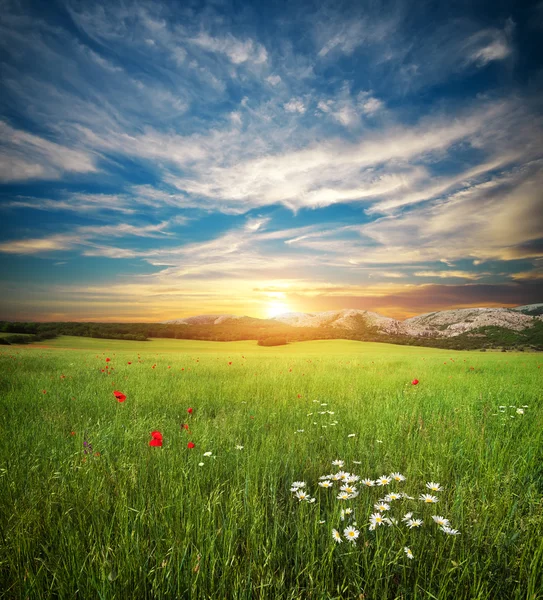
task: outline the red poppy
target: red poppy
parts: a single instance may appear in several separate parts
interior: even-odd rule
[[[193,414],[193,408],[188,408],[187,410],[188,414]]]
[[[71,431],[71,435],[74,436],[75,435],[75,431]]]
[[[411,385],[416,385],[420,382],[419,381],[418,379],[414,379],[411,383],[413,384]]]
[[[181,427],[183,429],[190,433],[189,426],[188,424],[182,424]]]
[[[187,448],[191,449],[195,448],[195,445],[192,441],[187,444]]]
[[[110,358],[106,358],[105,360],[106,362],[110,362],[112,360]]]
[[[47,393],[46,390],[42,390],[42,393],[45,394]]]
[[[127,365],[128,363],[128,365],[132,364],[131,361],[128,361]]]
[[[230,365],[233,363],[231,361],[227,363]]]
[[[124,402],[126,399],[126,395],[119,391],[115,390],[113,393],[114,395],[118,401],[119,402]]]
[[[162,446],[164,441],[157,439],[154,438],[150,440],[149,445],[149,446],[158,447]]]
[[[163,440],[163,436],[162,436],[161,432],[157,431],[153,431],[152,433],[151,431],[151,435],[153,439],[161,440],[161,441]]]

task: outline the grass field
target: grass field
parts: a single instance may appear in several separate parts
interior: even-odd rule
[[[63,337],[41,346],[0,347],[0,598],[165,599],[426,599],[542,599],[543,591],[543,356],[539,354],[460,352],[344,341],[307,342],[272,348],[258,347],[255,342],[221,343],[157,339],[146,343]],[[363,480],[401,473],[406,479],[368,487]],[[163,434],[162,447],[149,446],[153,430]],[[336,499],[345,485],[357,488],[347,500]],[[448,534],[431,517],[440,516],[450,520]],[[388,511],[373,507],[388,494]],[[441,491],[430,491],[427,482],[440,483]],[[120,403],[112,392],[121,391],[127,399]],[[369,529],[372,520],[391,519]],[[418,499],[428,493],[437,503]]]

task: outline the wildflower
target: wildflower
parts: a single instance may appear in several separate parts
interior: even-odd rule
[[[375,486],[375,481],[370,479],[363,479],[361,483],[367,486],[367,487],[371,487]]]
[[[383,499],[387,502],[388,502],[401,499],[402,495],[398,493],[390,493]]]
[[[397,524],[398,522],[399,521],[395,518],[391,517],[392,518],[385,517],[384,521],[385,521],[388,526],[392,526]]]
[[[201,462],[197,464],[201,467],[202,466],[204,466],[204,462]]]
[[[342,521],[346,518],[344,517],[350,515],[353,513],[353,509],[349,508],[343,510],[341,510],[340,517],[340,518]]]
[[[203,453],[203,456],[207,457],[212,456],[212,452],[210,451],[206,451],[208,452]]]
[[[414,558],[412,551],[408,547],[404,547],[404,551],[407,557],[407,558],[412,559]]]
[[[295,495],[298,499],[300,501],[309,499],[309,495],[302,489],[297,489],[295,493]]]
[[[188,415],[189,414],[193,414],[193,408],[190,408],[190,406],[187,410]]]
[[[300,488],[305,487],[306,483],[303,481],[296,481],[291,484],[293,488],[297,489]]]
[[[346,500],[351,498],[351,494],[347,492],[343,491],[339,493],[337,497],[338,500]]]
[[[329,488],[333,487],[333,483],[328,480],[325,480],[321,482],[320,481],[318,485],[321,487],[325,488]]]
[[[382,476],[377,479],[377,485],[380,486],[384,486],[389,484],[391,480],[391,478],[387,476]]]
[[[344,534],[345,538],[354,543],[355,541],[359,536],[359,531],[352,526],[348,527],[344,529]]]
[[[442,526],[448,526],[450,525],[449,520],[441,516],[432,516],[432,518],[437,525]]]
[[[517,408],[516,411],[517,414],[524,414],[525,410],[521,408]]]
[[[419,382],[419,380],[417,379],[415,379],[411,381],[412,385],[417,385]]]
[[[377,526],[383,525],[385,523],[385,519],[382,514],[382,513],[378,512],[373,514],[370,517],[370,529],[373,527],[374,530]]]
[[[332,475],[323,475],[319,477],[319,480],[328,480],[332,478],[334,476]]]
[[[195,448],[195,444],[191,441],[187,444],[187,448],[191,449]]]
[[[410,519],[407,521],[407,525],[410,529],[414,528],[421,527],[423,523],[423,521],[419,519]]]
[[[350,474],[346,479],[347,482],[350,483],[354,483],[358,481],[359,481],[360,477],[354,474]]]
[[[150,433],[152,438],[148,445],[153,446],[159,447],[163,445],[163,438],[162,434],[158,431],[154,431]]]
[[[332,465],[340,467],[340,468],[344,466],[344,461],[342,460],[337,459],[333,461],[332,460]]]
[[[336,475],[338,476],[340,480],[344,481],[348,480],[347,479],[350,475],[350,473],[343,471],[339,471]]]
[[[336,529],[332,529],[332,536],[335,542],[339,544],[340,543],[342,543],[342,539],[340,534]]]
[[[110,358],[106,358],[105,361],[105,362],[109,362],[112,360]]]
[[[342,492],[343,491],[347,492],[349,494],[355,494],[357,491],[355,487],[348,484],[345,484],[340,488]]]
[[[121,392],[117,390],[116,389],[113,393],[116,399],[121,403],[125,401],[126,399],[126,395]]]
[[[402,493],[402,497],[406,499],[414,500],[414,497],[409,496],[407,493]]]
[[[408,512],[402,517],[402,521],[406,521],[405,522],[409,521],[412,517],[413,513],[412,512]]]
[[[438,498],[429,494],[422,494],[419,496],[419,500],[423,501],[426,503],[436,503],[438,502]]]
[[[460,535],[460,533],[459,531],[448,526],[442,526],[440,529],[445,533],[448,535]]]
[[[319,520],[319,524],[323,524],[327,521],[324,520]]]
[[[244,446],[237,444],[239,445],[236,445],[235,449],[238,450],[243,450],[244,448]]]
[[[443,489],[439,483],[432,482],[428,482],[427,484],[426,482],[426,487],[432,491],[436,492],[439,491],[443,491]]]
[[[397,472],[395,473],[391,473],[390,477],[396,481],[398,482],[402,482],[405,481],[406,477],[401,474]]]
[[[390,510],[390,505],[386,503],[382,502],[381,502],[377,504],[374,504],[374,508],[378,511],[380,512],[384,512]]]

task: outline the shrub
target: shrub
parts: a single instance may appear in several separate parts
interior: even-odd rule
[[[275,337],[271,337],[260,339],[258,341],[258,345],[261,346],[273,346],[286,345],[287,341],[285,337],[277,336]]]

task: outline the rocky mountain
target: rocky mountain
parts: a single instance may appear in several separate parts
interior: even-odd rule
[[[297,328],[316,328],[337,329],[349,332],[358,332],[363,331],[385,336],[424,338],[442,338],[459,336],[481,328],[495,327],[518,332],[531,328],[535,323],[543,321],[543,303],[510,308],[469,308],[432,312],[412,317],[402,321],[384,316],[371,311],[352,309],[311,313],[287,313],[265,320],[226,314],[222,315],[203,315],[164,322],[168,324],[203,325],[222,325],[227,324],[235,327],[237,323],[245,325],[249,324],[256,325],[261,322],[282,324]]]

